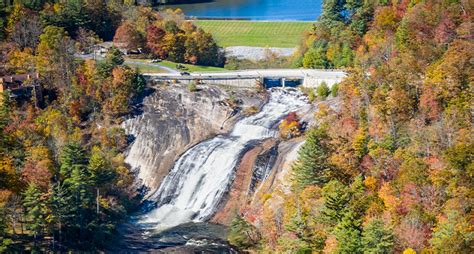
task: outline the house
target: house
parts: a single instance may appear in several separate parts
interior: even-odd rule
[[[36,106],[39,107],[43,104],[43,93],[42,88],[39,82],[39,73],[31,73],[27,74],[20,74],[0,77],[0,93],[3,93],[5,91],[10,91],[10,97],[20,102],[27,100],[34,96]]]

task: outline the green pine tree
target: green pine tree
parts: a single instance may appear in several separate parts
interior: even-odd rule
[[[118,49],[114,47],[112,47],[108,52],[106,56],[106,63],[110,65],[112,70],[115,66],[122,65],[124,62],[123,53]]]
[[[228,235],[228,239],[231,244],[243,249],[249,248],[257,244],[259,236],[255,228],[241,217],[237,215],[232,221],[230,227],[229,233]]]
[[[85,166],[74,166],[70,177],[64,180],[64,185],[67,191],[69,203],[68,207],[71,209],[68,212],[70,216],[68,219],[70,220],[71,229],[78,231],[78,242],[84,239],[88,233],[87,228],[88,224],[92,221],[92,217],[94,204],[93,193],[92,193],[90,177],[87,175]]]
[[[304,55],[303,60],[303,67],[307,68],[320,69],[324,69],[329,67],[329,63],[327,58],[326,53],[327,50],[326,45],[321,43],[321,44],[316,45],[308,50]]]
[[[394,244],[394,237],[392,232],[390,229],[386,228],[383,221],[379,219],[374,219],[369,222],[363,229],[362,238],[363,252],[367,254],[377,254],[390,253],[392,252],[392,248]]]
[[[2,207],[0,207],[0,253],[4,253],[9,248],[7,247],[13,243],[13,242],[11,238],[9,237],[8,232],[7,220],[5,216],[4,208]]]
[[[337,97],[339,88],[339,84],[335,83],[337,84],[333,84],[331,88],[331,93],[332,97]]]
[[[356,216],[351,212],[347,212],[342,219],[334,229],[334,233],[338,242],[338,247],[336,253],[362,253],[361,232],[361,220],[356,218]]]
[[[323,81],[317,88],[317,93],[319,97],[324,101],[331,92],[326,82]]]
[[[10,114],[11,110],[10,105],[11,101],[10,100],[10,95],[9,91],[5,91],[0,94],[0,132],[2,132],[6,125],[9,123],[10,119]]]
[[[323,189],[324,205],[322,212],[322,219],[328,223],[334,225],[341,221],[344,216],[348,211],[348,205],[350,201],[350,192],[349,188],[338,181],[334,180],[325,185]]]
[[[60,168],[60,172],[63,177],[66,178],[70,177],[72,170],[76,167],[85,167],[87,164],[87,159],[85,155],[84,151],[80,145],[81,144],[74,143],[70,143],[65,146],[61,154],[60,161],[61,165]]]
[[[293,181],[298,188],[303,188],[308,185],[321,184],[327,182],[332,166],[328,163],[328,159],[330,152],[330,148],[327,142],[328,136],[325,128],[320,127],[310,130],[308,133],[307,139],[305,143],[298,152],[298,159],[293,169]]]
[[[38,187],[33,183],[29,183],[27,190],[23,193],[24,197],[23,201],[23,205],[26,211],[26,221],[27,219],[26,228],[29,230],[36,240],[37,236],[41,234],[45,228],[47,224],[46,219],[47,213],[47,209],[46,204],[42,198],[42,194]]]
[[[62,242],[63,238],[63,228],[69,226],[69,222],[68,218],[70,218],[72,209],[70,200],[72,195],[68,195],[67,190],[61,183],[57,182],[52,184],[52,196],[51,194],[50,199],[52,218],[52,222],[54,223],[54,227],[57,231],[57,237],[55,237],[56,241]]]
[[[350,195],[351,199],[349,203],[349,207],[350,211],[352,211],[354,215],[360,218],[361,218],[365,215],[364,214],[367,209],[372,198],[372,197],[365,192],[365,188],[366,188],[364,184],[363,178],[360,174],[358,177],[356,177],[350,186]]]
[[[70,144],[66,145],[61,155],[61,165],[60,170],[63,177],[63,184],[65,196],[63,197],[68,203],[64,212],[66,213],[66,219],[64,224],[68,226],[64,229],[67,229],[68,234],[77,235],[77,242],[81,242],[91,232],[88,232],[88,225],[94,218],[94,198],[91,177],[87,169],[88,161],[81,146],[75,142]]]
[[[91,155],[89,161],[88,170],[91,175],[91,179],[97,187],[103,186],[103,185],[112,183],[113,179],[116,177],[116,173],[113,169],[106,157],[100,149],[99,147],[93,147],[91,151]]]

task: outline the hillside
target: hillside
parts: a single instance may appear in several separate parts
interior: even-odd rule
[[[264,252],[297,253],[472,253],[474,234],[472,225],[473,207],[473,168],[474,148],[472,114],[474,72],[473,67],[474,48],[472,29],[472,6],[465,1],[431,1],[325,1],[323,14],[307,37],[302,50],[301,65],[308,67],[348,67],[349,75],[339,86],[338,96],[343,104],[338,111],[322,106],[315,117],[318,124],[306,132],[306,142],[299,151],[299,156],[285,180],[290,183],[290,192],[283,183],[275,184],[270,192],[257,196],[257,200],[239,211],[240,216],[231,225],[230,241],[239,246]]]

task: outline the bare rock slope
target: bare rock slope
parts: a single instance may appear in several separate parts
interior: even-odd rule
[[[263,96],[257,94],[251,90],[234,90],[230,91],[225,88],[216,86],[211,87],[203,86],[196,92],[189,92],[185,86],[174,85],[170,87],[158,87],[155,92],[145,98],[142,107],[142,113],[124,122],[123,126],[126,130],[127,134],[131,135],[134,139],[127,153],[126,161],[132,168],[138,172],[138,177],[146,187],[152,190],[156,189],[172,167],[177,158],[188,149],[194,145],[217,134],[224,133],[231,129],[235,122],[241,115],[241,111],[235,110],[228,102],[231,97],[240,99],[241,108],[253,106],[260,107],[264,102]]]

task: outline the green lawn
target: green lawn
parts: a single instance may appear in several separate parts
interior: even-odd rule
[[[302,33],[306,30],[311,29],[313,22],[294,22],[260,21],[239,21],[217,20],[198,20],[194,21],[196,25],[213,34],[219,45],[223,47],[232,46],[246,46],[269,47],[296,47],[300,41]]]
[[[209,66],[205,66],[186,64],[181,64],[187,68],[179,71],[176,67],[178,63],[173,62],[165,60],[159,63],[149,64],[151,60],[149,59],[142,59],[128,58],[124,58],[127,60],[125,64],[131,67],[135,67],[139,68],[143,72],[167,72],[157,66],[159,65],[174,69],[178,71],[201,72],[207,72],[226,71],[226,69],[218,67]],[[130,63],[130,61],[137,62],[135,63]],[[144,64],[137,64],[142,63]]]
[[[126,63],[124,64],[132,68],[136,68],[139,69],[141,73],[165,73],[166,71],[162,69],[157,66],[151,66],[139,64],[130,63]]]
[[[205,72],[226,71],[226,69],[220,67],[206,66],[195,65],[187,64],[181,64],[183,65],[187,68],[186,69],[182,71],[197,72]],[[166,60],[159,63],[160,65],[175,69],[176,69],[176,67],[177,63],[168,61],[167,62]]]

